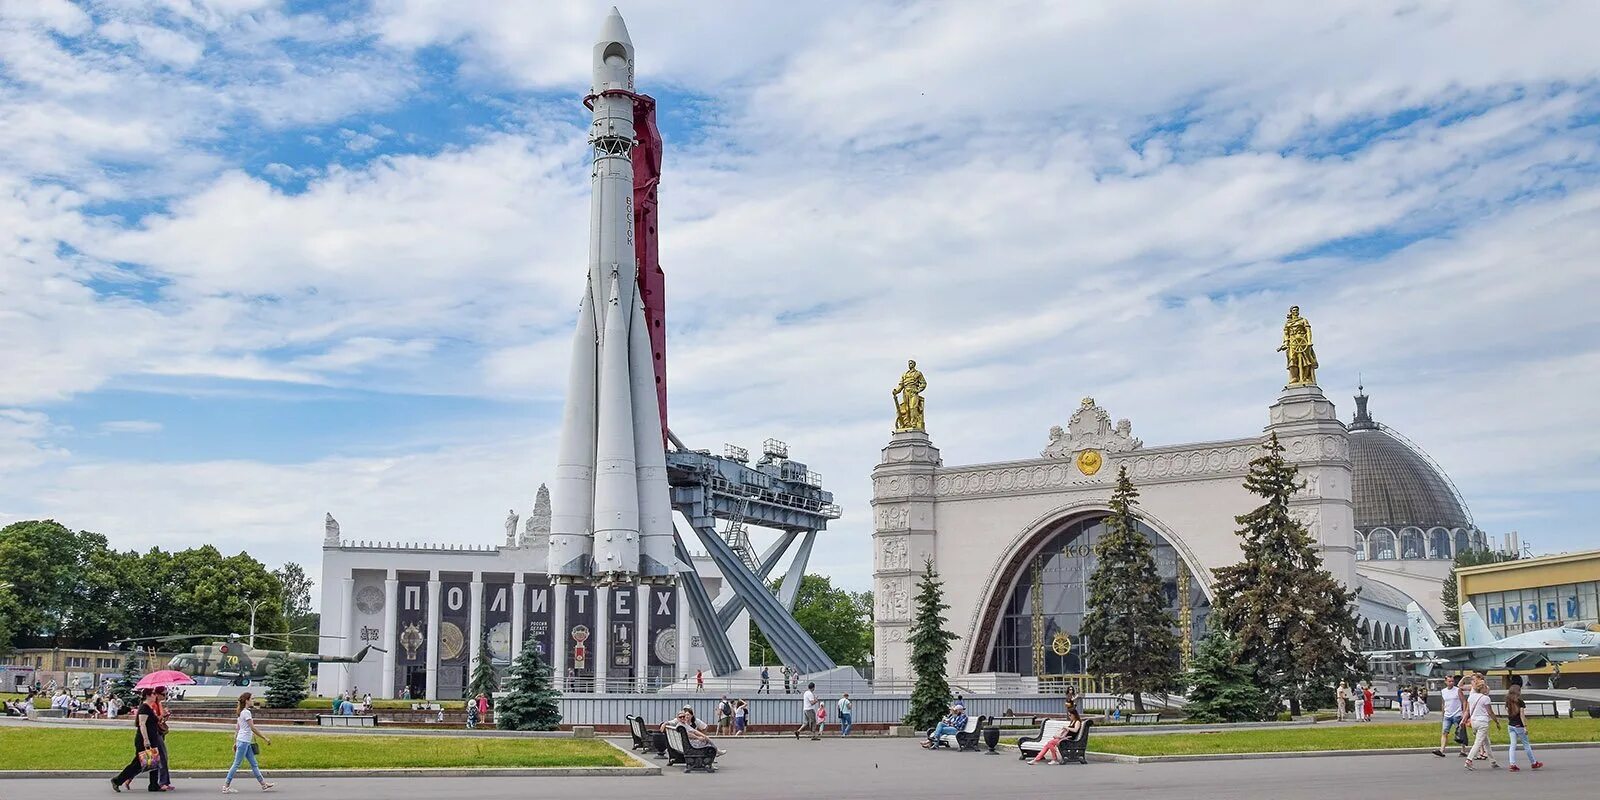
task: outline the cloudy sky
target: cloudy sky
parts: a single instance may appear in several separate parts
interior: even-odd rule
[[[1321,383],[1347,418],[1359,374],[1378,418],[1419,443],[1450,471],[1486,531],[1517,530],[1541,552],[1598,546],[1600,431],[1592,416],[1600,383],[1600,9],[1592,3],[747,2],[634,0],[623,8],[637,48],[640,89],[658,96],[667,146],[661,253],[668,274],[672,427],[696,447],[781,438],[835,490],[847,513],[817,549],[816,568],[857,589],[870,584],[868,474],[893,420],[888,391],[910,356],[927,372],[930,431],[951,465],[1034,455],[1086,394],[1153,445],[1254,434],[1284,378],[1276,341],[1285,307],[1297,302],[1317,327]],[[495,542],[509,506],[525,512],[551,471],[566,352],[585,264],[588,169],[582,112],[591,44],[609,4],[583,1],[0,0],[0,522],[45,516],[106,533],[117,547],[215,545],[317,569],[325,510],[354,538]]]

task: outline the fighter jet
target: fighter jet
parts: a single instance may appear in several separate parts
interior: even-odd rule
[[[245,643],[238,634],[198,634],[123,640],[119,642],[148,641],[173,641],[196,638],[213,637],[219,639],[209,644],[195,644],[188,652],[175,654],[166,667],[197,678],[210,677],[227,679],[236,685],[247,686],[251,681],[265,678],[273,660],[283,658],[309,663],[359,663],[373,650],[385,652],[382,648],[366,646],[352,656],[328,656],[312,653],[302,653],[285,650],[259,649]],[[258,634],[264,638],[283,638],[277,634]]]
[[[1459,616],[1463,635],[1463,645],[1451,647],[1442,644],[1417,603],[1411,603],[1407,609],[1408,626],[1412,647],[1404,650],[1367,651],[1363,653],[1368,659],[1411,665],[1424,677],[1436,672],[1489,671],[1525,671],[1600,655],[1600,634],[1581,624],[1572,624],[1523,633],[1496,639],[1471,603],[1461,604]]]

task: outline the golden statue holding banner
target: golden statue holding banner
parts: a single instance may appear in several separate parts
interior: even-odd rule
[[[1288,374],[1288,386],[1302,386],[1316,384],[1315,371],[1318,365],[1313,346],[1311,325],[1300,313],[1299,306],[1292,306],[1289,310],[1283,330],[1283,342],[1277,350],[1286,354]]]
[[[896,415],[894,432],[925,431],[923,391],[928,387],[923,374],[917,369],[915,360],[908,360],[908,368],[892,391],[892,395],[895,399]]]

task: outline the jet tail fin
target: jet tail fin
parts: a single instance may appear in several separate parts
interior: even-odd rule
[[[1413,651],[1431,651],[1444,646],[1433,628],[1429,623],[1419,604],[1412,602],[1407,606],[1407,619],[1409,639]],[[1432,663],[1424,663],[1414,667],[1418,673],[1427,676],[1433,672]]]
[[[1462,644],[1466,646],[1488,645],[1496,640],[1487,625],[1472,604],[1468,602],[1460,606],[1459,615],[1462,634]]]

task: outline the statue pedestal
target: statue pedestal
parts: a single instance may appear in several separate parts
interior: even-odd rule
[[[873,508],[875,677],[888,681],[908,681],[915,678],[910,669],[909,632],[917,577],[926,561],[935,557],[934,494],[936,471],[942,464],[940,453],[924,430],[893,432],[873,473]]]
[[[1354,525],[1352,493],[1353,474],[1347,428],[1338,418],[1334,404],[1325,397],[1319,386],[1311,384],[1286,387],[1269,410],[1269,423],[1264,430],[1268,435],[1276,434],[1285,451],[1284,457],[1296,466],[1305,487],[1290,500],[1290,511],[1305,525],[1318,546],[1326,568],[1349,587],[1356,583]]]

